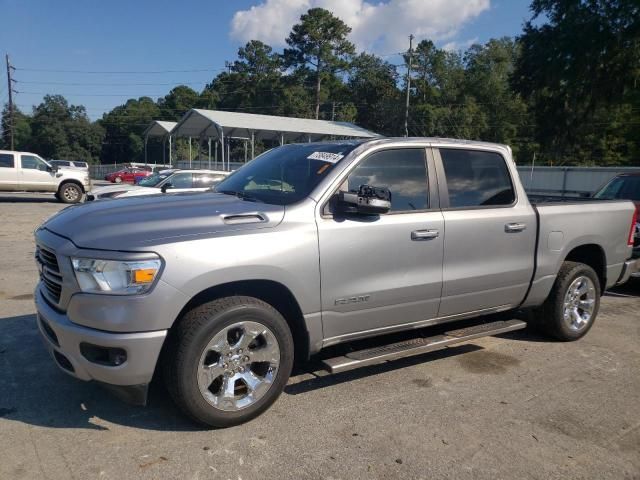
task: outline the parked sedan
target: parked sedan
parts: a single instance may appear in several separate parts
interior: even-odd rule
[[[151,175],[151,171],[143,169],[134,167],[128,167],[109,174],[105,176],[105,180],[106,180],[112,183],[129,183],[134,184],[142,179],[147,177]]]
[[[88,201],[121,198],[135,196],[180,192],[203,191],[210,189],[231,173],[231,172],[211,170],[164,170],[150,176],[142,180],[136,185],[126,185],[122,184],[111,186],[100,187],[88,193],[86,197]]]

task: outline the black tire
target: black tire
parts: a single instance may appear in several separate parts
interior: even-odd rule
[[[83,194],[82,188],[76,184],[71,182],[68,182],[61,184],[58,190],[57,195],[58,200],[62,202],[62,203],[71,204],[79,203],[82,200]]]
[[[562,341],[574,341],[580,339],[590,330],[594,323],[598,313],[600,303],[601,291],[600,281],[596,273],[590,266],[576,262],[564,261],[549,295],[543,305],[533,311],[533,322],[542,332]],[[565,319],[565,301],[568,289],[577,278],[586,277],[591,280],[595,293],[593,309],[588,321],[580,329],[571,328],[570,322]]]
[[[184,315],[171,331],[163,358],[163,365],[165,384],[173,400],[182,411],[196,421],[209,426],[221,428],[233,426],[249,421],[266,411],[276,400],[283,390],[290,375],[294,357],[294,345],[290,329],[286,321],[279,312],[270,305],[256,298],[243,296],[234,296],[217,299],[195,308]],[[228,327],[242,321],[256,322],[267,327],[274,335],[278,343],[280,355],[277,371],[266,393],[252,404],[236,411],[225,411],[217,408],[207,401],[199,389],[197,376],[203,351],[211,339]]]

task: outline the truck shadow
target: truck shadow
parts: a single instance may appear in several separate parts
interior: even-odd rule
[[[161,382],[156,379],[151,383],[148,407],[133,406],[123,403],[97,384],[79,381],[60,371],[44,348],[37,328],[35,315],[23,315],[0,319],[0,328],[4,332],[0,338],[0,422],[13,421],[52,428],[79,428],[97,430],[108,430],[111,424],[158,431],[200,431],[208,429],[193,422],[182,414],[173,403]],[[295,367],[290,381],[284,390],[287,395],[298,395],[367,377],[376,376],[421,363],[434,362],[447,358],[483,350],[480,346],[469,343],[419,355],[395,360],[331,375],[322,370],[321,359],[344,354],[351,350],[374,345],[383,342],[396,341],[408,336],[417,335],[414,331],[332,347],[310,361]],[[508,335],[519,335],[518,339],[531,341],[530,333],[519,331]],[[433,326],[428,335],[436,333]]]
[[[398,359],[334,374],[330,374],[323,369],[320,359],[315,359],[307,363],[296,366],[292,374],[292,380],[296,383],[291,383],[285,387],[284,392],[290,395],[298,395],[368,377],[379,375],[423,363],[433,362],[450,357],[483,350],[482,347],[472,344],[464,344],[459,346],[449,347],[445,349]],[[297,376],[311,377],[296,381]]]
[[[4,194],[0,196],[0,204],[3,203],[59,203],[53,194],[48,194],[34,195],[30,194],[20,195],[8,195]]]
[[[609,290],[604,293],[605,296],[618,297],[628,297],[635,298],[640,297],[640,278],[631,278],[624,284]]]
[[[43,346],[37,330],[35,315],[24,315],[0,319],[0,328],[3,332],[0,338],[0,422],[13,421],[52,428],[80,428],[96,430],[109,430],[109,423],[150,430],[169,431],[198,431],[206,429],[185,418],[174,405],[161,383],[154,380],[151,386],[149,406],[145,407],[132,406],[123,403],[97,384],[78,381],[59,370]]]

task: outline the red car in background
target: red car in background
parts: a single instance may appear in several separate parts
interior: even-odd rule
[[[149,171],[141,168],[128,167],[109,174],[105,176],[105,180],[106,180],[112,183],[121,183],[123,182],[135,184],[140,180],[152,174],[153,173]]]

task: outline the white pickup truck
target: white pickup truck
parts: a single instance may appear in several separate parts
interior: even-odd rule
[[[77,203],[81,201],[84,193],[89,190],[90,183],[88,171],[78,169],[60,169],[51,165],[39,156],[29,152],[23,152],[0,150],[0,191],[15,192],[19,191],[34,192],[54,192],[57,199],[64,203]]]

